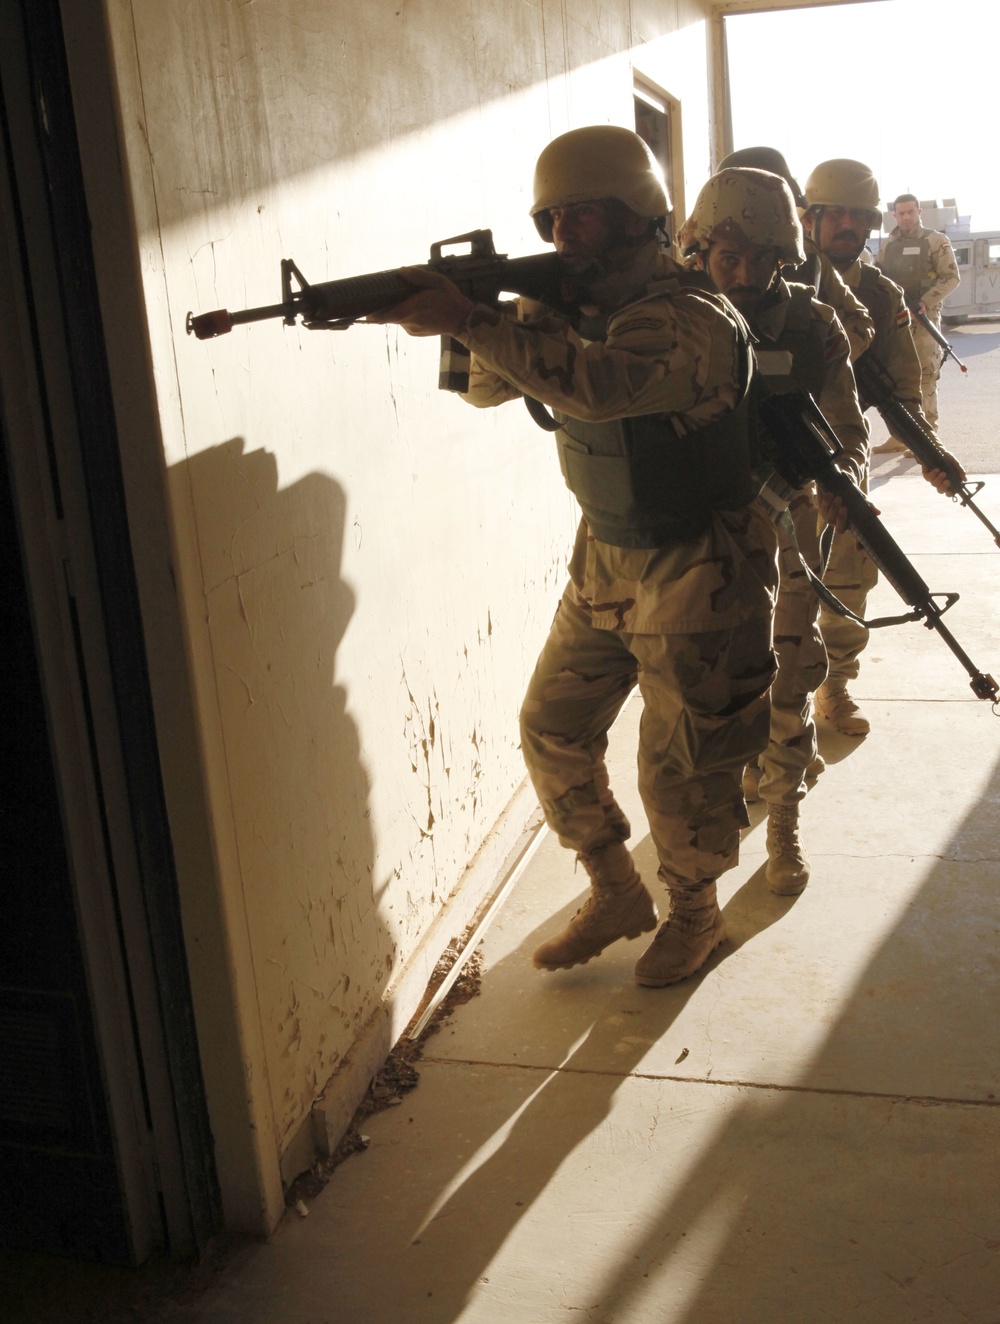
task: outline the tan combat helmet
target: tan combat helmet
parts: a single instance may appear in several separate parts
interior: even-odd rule
[[[879,206],[879,186],[870,168],[862,162],[844,157],[821,162],[812,172],[806,182],[805,195],[809,211],[832,205],[864,210],[869,213],[872,229],[881,225],[881,212]]]
[[[659,220],[671,209],[661,169],[644,140],[630,130],[615,125],[596,125],[570,130],[548,143],[538,158],[534,178],[534,200],[530,212],[543,239],[551,243],[551,225],[547,213],[550,208],[613,197],[644,219]]]
[[[765,145],[734,150],[720,161],[718,167],[720,171],[728,167],[749,167],[768,171],[782,177],[789,186],[800,215],[807,205],[798,181],[792,174],[785,158],[781,152]]]
[[[691,214],[679,232],[678,244],[685,255],[708,249],[713,242],[730,238],[778,250],[779,263],[798,265],[805,261],[801,228],[794,199],[786,181],[777,175],[760,169],[745,167],[727,167],[711,177],[701,190]]]

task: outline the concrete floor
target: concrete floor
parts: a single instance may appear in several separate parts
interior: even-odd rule
[[[996,1324],[1000,1319],[1000,720],[972,696],[961,668],[931,631],[909,624],[874,636],[857,687],[874,724],[863,742],[821,731],[828,768],[802,810],[814,876],[801,898],[777,899],[763,884],[764,828],[756,807],[740,864],[720,885],[731,937],[698,977],[666,991],[639,989],[630,974],[644,943],[619,943],[585,967],[550,975],[533,971],[529,953],[578,907],[585,885],[570,856],[547,836],[486,937],[483,989],[429,1044],[418,1087],[399,1105],[366,1121],[371,1148],[340,1166],[305,1218],[291,1214],[270,1244],[254,1249],[193,1303],[171,1306],[164,1318],[196,1324],[543,1324],[578,1319],[594,1324]],[[894,457],[875,476],[873,498],[932,588],[963,593],[947,621],[977,666],[1000,677],[1000,554],[975,518],[937,496],[916,476],[883,477],[899,468]],[[652,880],[654,855],[633,784],[639,702],[635,699],[613,731],[611,758],[615,785],[633,821],[636,860]],[[992,481],[981,504],[1000,522],[1000,482]],[[896,610],[895,594],[880,585],[875,607]]]
[[[938,398],[942,443],[960,459],[968,472],[983,475],[997,472],[1000,460],[996,421],[1000,407],[1000,318],[977,318],[961,325],[944,328],[944,333],[968,371],[964,375],[951,359],[943,364],[938,385]],[[867,417],[872,429],[872,444],[877,445],[889,435],[876,411],[869,411]],[[895,468],[890,467],[887,472],[905,472],[905,461]]]

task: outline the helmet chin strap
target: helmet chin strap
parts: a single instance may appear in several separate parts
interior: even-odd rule
[[[783,276],[780,267],[775,272],[768,284],[762,291],[752,313],[744,313],[744,316],[755,317],[780,302],[780,292]]]

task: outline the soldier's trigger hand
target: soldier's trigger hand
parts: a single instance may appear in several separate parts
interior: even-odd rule
[[[828,493],[820,492],[818,496],[818,505],[820,514],[827,524],[833,527],[837,533],[843,533],[847,527],[848,511],[843,499]]]
[[[408,282],[417,288],[413,294],[398,304],[369,315],[365,320],[371,323],[400,325],[411,336],[456,335],[474,305],[447,277],[424,268],[403,267],[399,274]]]
[[[922,467],[922,476],[940,493],[949,497],[955,494],[950,480],[946,472],[942,469]],[[965,473],[959,468],[962,481],[965,482]]]

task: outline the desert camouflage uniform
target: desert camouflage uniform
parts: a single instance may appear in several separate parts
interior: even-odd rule
[[[896,382],[896,397],[921,421],[926,422],[921,409],[921,370],[910,332],[910,317],[901,289],[879,271],[876,277],[862,274],[867,270],[859,260],[842,272],[847,285],[865,300],[874,321],[875,335],[870,351]],[[824,581],[840,600],[859,616],[864,616],[867,598],[877,582],[877,568],[850,532],[835,537]],[[821,610],[820,624],[828,655],[830,679],[844,682],[855,679],[859,671],[859,657],[868,641],[869,630],[849,619],[839,616],[824,605]],[[867,472],[862,485],[867,492]]]
[[[919,280],[920,290],[907,291],[911,298],[918,297],[923,300],[928,318],[939,330],[941,323],[941,307],[948,294],[960,284],[960,274],[950,241],[945,234],[918,225],[904,237],[897,225],[881,246],[876,261],[889,276],[907,247],[916,247],[926,240],[928,255],[928,267]],[[923,326],[913,320],[911,331],[921,370],[921,400],[924,416],[936,432],[938,418],[937,387],[942,361],[942,349]]]
[[[760,796],[769,804],[796,804],[806,793],[805,773],[818,754],[812,697],[827,675],[827,656],[819,624],[820,601],[804,569],[799,554],[814,573],[820,573],[819,518],[814,484],[797,492],[789,506],[795,529],[795,542],[778,526],[780,583],[774,621],[774,643],[779,667],[771,692],[770,740],[761,762]],[[757,351],[760,366],[772,389],[782,389],[781,378],[772,374],[783,365],[789,385],[811,390],[845,450],[837,464],[858,483],[864,482],[868,460],[868,436],[849,364],[849,340],[832,308],[811,298],[808,303],[809,333],[822,348],[822,379],[817,390],[811,382],[799,382],[788,358],[799,338],[796,320],[801,317],[802,300],[812,294],[809,288],[780,281],[775,302],[769,297],[753,318],[753,329],[760,339]]]
[[[803,246],[807,256],[807,264],[795,276],[796,280],[807,281],[813,263],[819,263],[819,283],[816,287],[818,298],[833,309],[847,336],[850,348],[850,359],[852,363],[871,344],[876,331],[867,309],[845,282],[840,273],[830,260],[813,242],[808,236],[803,236]]]
[[[522,751],[548,822],[564,845],[582,854],[628,838],[631,829],[609,786],[605,757],[608,730],[636,682],[644,702],[640,731],[639,785],[663,879],[672,893],[696,893],[737,861],[740,829],[748,823],[741,787],[741,768],[765,748],[768,730],[768,689],[775,671],[770,636],[776,577],[774,528],[761,511],[746,508],[715,512],[701,537],[660,547],[629,549],[596,540],[582,520],[569,566],[570,578],[526,695],[521,714]],[[486,407],[528,393],[565,415],[593,422],[662,412],[681,436],[726,415],[740,400],[743,371],[734,326],[705,295],[657,291],[654,281],[681,269],[652,245],[638,260],[646,263],[645,278],[610,317],[604,341],[584,341],[563,319],[523,302],[514,317],[477,305],[457,337],[474,353],[468,401]],[[664,438],[664,463],[670,465],[669,436]]]

